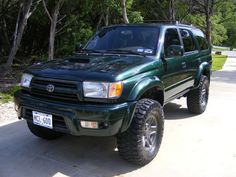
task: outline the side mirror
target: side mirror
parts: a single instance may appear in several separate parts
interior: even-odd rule
[[[179,45],[172,45],[168,46],[165,53],[167,58],[181,56],[183,55],[183,47]]]
[[[80,42],[79,44],[76,44],[75,47],[75,52],[77,52],[82,51],[80,50],[84,47],[83,46]]]

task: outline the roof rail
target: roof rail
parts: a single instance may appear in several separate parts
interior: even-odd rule
[[[145,20],[142,22],[147,23],[168,23],[178,25],[194,26],[192,24],[182,23],[178,22],[180,21],[166,20]]]
[[[165,20],[144,20],[144,23],[170,23],[177,24],[178,22],[179,21]]]

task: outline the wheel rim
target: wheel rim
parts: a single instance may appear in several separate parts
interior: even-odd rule
[[[200,102],[203,107],[207,104],[207,96],[208,92],[207,94],[207,89],[205,85],[204,85],[201,91],[200,100]]]
[[[144,146],[145,151],[150,152],[150,153],[153,152],[156,146],[157,136],[157,121],[154,115],[149,115],[145,122],[144,132],[142,138],[143,148]]]

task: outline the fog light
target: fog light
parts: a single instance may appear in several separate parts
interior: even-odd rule
[[[85,128],[98,129],[98,122],[92,121],[81,121],[81,127]]]

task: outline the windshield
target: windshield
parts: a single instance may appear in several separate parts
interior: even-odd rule
[[[128,27],[127,26],[123,27],[109,27],[104,29],[94,36],[88,43],[84,49],[84,50],[88,50],[106,52],[119,52],[117,53],[124,51],[128,52],[129,51],[132,53],[138,53],[147,55],[151,55],[155,54],[156,49],[159,36],[159,29],[156,27],[141,27],[133,26]]]

